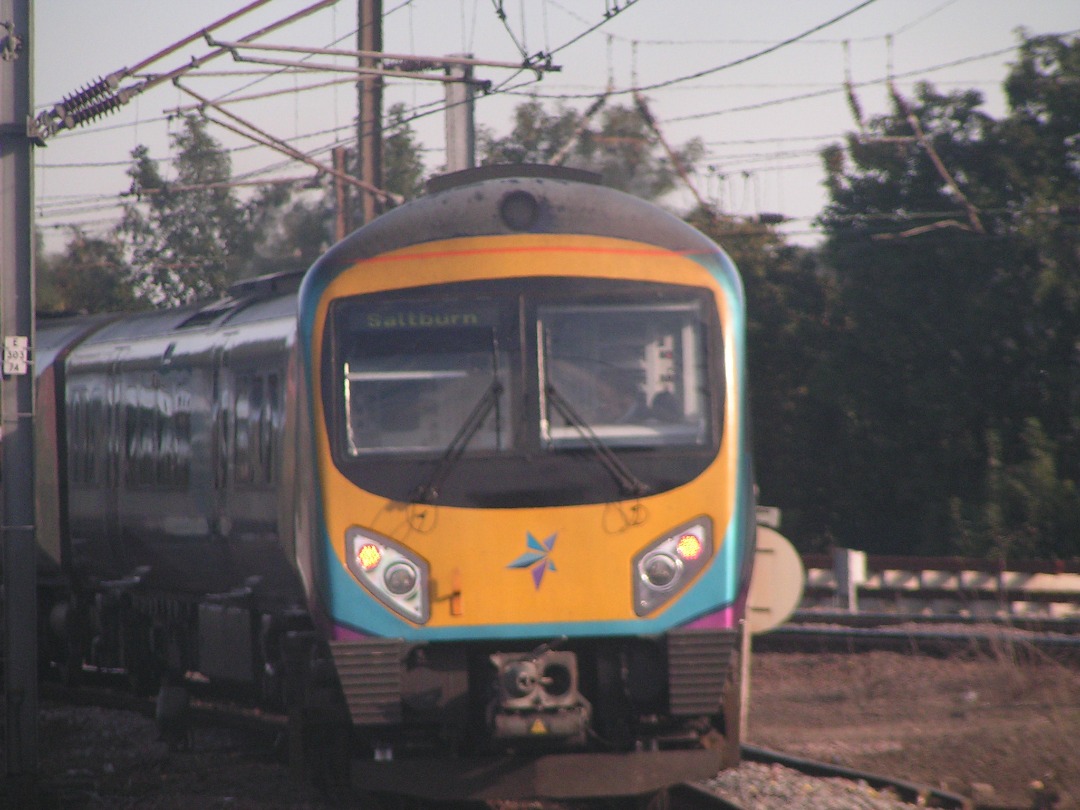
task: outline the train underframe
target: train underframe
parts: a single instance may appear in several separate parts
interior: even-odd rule
[[[737,632],[686,630],[655,637],[606,637],[552,640],[543,644],[501,641],[418,645],[383,638],[336,642],[330,645],[355,734],[363,739],[369,754],[353,763],[354,780],[426,798],[484,799],[540,796],[552,798],[648,793],[681,781],[706,778],[738,759],[738,688],[732,667],[739,649]]]
[[[738,632],[730,630],[678,630],[656,637],[559,638],[545,642],[514,640],[455,643],[415,643],[379,637],[324,643],[304,611],[256,606],[243,593],[193,601],[141,592],[134,582],[72,595],[54,592],[45,598],[43,651],[63,677],[74,680],[85,669],[125,674],[135,688],[161,695],[193,683],[224,686],[230,694],[289,714],[294,762],[304,763],[315,778],[344,778],[388,792],[431,798],[561,797],[647,793],[677,782],[705,778],[738,761]],[[175,727],[177,718],[158,718]]]

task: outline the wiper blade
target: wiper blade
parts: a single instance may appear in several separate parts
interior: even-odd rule
[[[600,438],[591,427],[575,410],[570,404],[550,383],[546,388],[547,399],[567,422],[575,428],[618,484],[624,495],[640,496],[649,492],[649,487],[634,474]]]
[[[439,490],[474,436],[482,426],[490,413],[497,407],[499,397],[504,389],[502,383],[496,378],[492,382],[467,417],[462,426],[446,448],[436,467],[426,481],[415,489],[411,502],[433,504],[439,496]]]

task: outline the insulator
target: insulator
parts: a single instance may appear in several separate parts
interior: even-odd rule
[[[112,91],[108,81],[104,78],[99,78],[96,82],[65,98],[57,106],[57,114],[62,118],[67,114],[74,114],[83,108],[91,105],[99,98]]]
[[[74,111],[70,116],[73,123],[67,126],[70,128],[89,122],[118,108],[124,103],[124,99],[119,96],[114,95]]]

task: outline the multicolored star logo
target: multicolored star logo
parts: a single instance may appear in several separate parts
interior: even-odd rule
[[[527,533],[527,545],[528,551],[517,558],[506,567],[511,568],[530,568],[536,590],[540,588],[544,575],[548,571],[554,572],[556,568],[550,556],[556,541],[557,533],[553,533],[543,541],[538,541],[531,533]]]

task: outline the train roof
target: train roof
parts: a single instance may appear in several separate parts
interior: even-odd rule
[[[35,374],[39,375],[49,368],[64,351],[118,316],[109,314],[104,315],[58,317],[38,315],[35,324],[35,333],[33,350]]]
[[[385,213],[336,244],[312,269],[332,272],[344,265],[409,245],[460,237],[531,233],[598,235],[647,243],[682,253],[717,253],[720,249],[713,241],[675,215],[643,199],[598,184],[598,176],[581,170],[529,165],[484,166],[438,178],[428,183],[428,194]]]
[[[87,344],[117,341],[128,341],[183,333],[188,330],[236,325],[275,318],[294,316],[296,311],[295,297],[303,272],[289,271],[240,281],[230,287],[228,293],[222,298],[169,309],[134,313],[115,319],[87,338]]]

